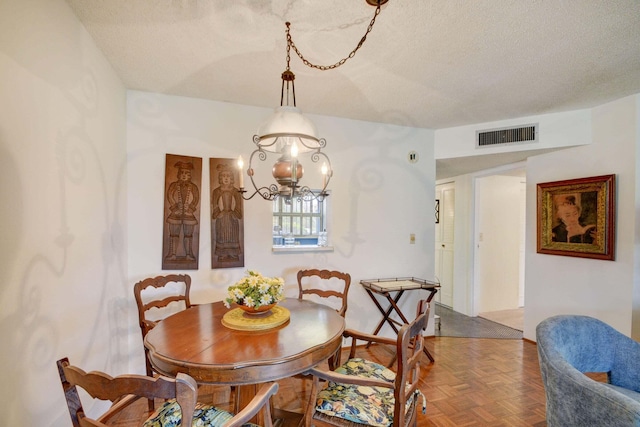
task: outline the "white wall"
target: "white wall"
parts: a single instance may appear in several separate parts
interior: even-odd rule
[[[632,319],[638,310],[632,303],[638,285],[634,279],[635,249],[638,241],[636,188],[637,178],[636,168],[637,148],[640,141],[638,130],[638,100],[640,94],[618,100],[593,109],[591,115],[593,140],[590,146],[579,147],[530,158],[527,163],[527,214],[526,281],[525,338],[535,339],[535,326],[546,317],[558,314],[585,314],[599,318],[627,335],[640,336],[640,331],[632,331]],[[540,254],[536,253],[536,185],[540,183],[616,173],[617,188],[615,261],[608,261]]]
[[[58,358],[68,356],[72,362],[87,368],[119,373],[126,371],[129,357],[128,335],[132,295],[127,278],[126,160],[125,137],[125,91],[112,69],[63,0],[3,0],[0,5],[0,187],[3,201],[0,213],[2,225],[0,307],[1,366],[0,409],[3,425],[42,426],[69,426],[70,421],[55,363]]]
[[[588,144],[591,140],[591,128],[584,125],[590,123],[590,109],[533,116],[486,123],[482,123],[436,130],[435,159],[442,159],[494,154],[508,152],[554,148]],[[523,125],[538,124],[538,142],[490,146],[486,147],[476,147],[476,132]]]
[[[203,180],[201,201],[199,270],[183,271],[192,276],[193,301],[202,303],[221,300],[226,294],[226,289],[250,268],[268,275],[285,277],[287,296],[297,296],[296,272],[304,268],[326,268],[349,272],[352,278],[347,319],[347,327],[372,332],[380,317],[376,308],[359,284],[362,279],[411,276],[428,279],[433,277],[434,222],[433,217],[435,162],[433,156],[433,132],[428,130],[309,115],[318,128],[319,135],[327,140],[327,151],[335,171],[330,186],[329,243],[336,249],[329,253],[275,254],[271,252],[272,204],[257,197],[245,203],[245,268],[211,269],[209,185],[208,157],[236,158],[241,153],[246,160],[254,147],[252,137],[260,124],[271,114],[273,110],[216,102],[131,91],[128,95],[128,131],[129,183],[129,281],[131,285],[144,277],[167,273],[161,271],[165,153],[203,157]],[[414,313],[416,299],[425,293],[406,293],[407,313]],[[408,164],[408,153],[415,150],[419,156],[418,164]],[[141,351],[132,369],[142,371],[143,356]],[[143,346],[137,335],[132,342],[133,348]],[[410,233],[416,234],[416,244],[409,244]]]

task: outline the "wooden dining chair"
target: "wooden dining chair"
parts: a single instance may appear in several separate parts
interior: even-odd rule
[[[343,335],[352,339],[348,360],[334,371],[321,370],[317,367],[305,372],[313,377],[310,399],[304,419],[305,426],[329,426],[352,427],[356,425],[362,425],[402,427],[416,426],[417,422],[418,400],[422,397],[423,413],[426,409],[424,397],[418,387],[420,366],[424,343],[422,339],[423,330],[427,328],[429,309],[410,323],[401,326],[396,340],[346,329]],[[397,358],[394,366],[395,372],[379,363],[356,357],[357,341],[391,345],[395,347]]]
[[[161,320],[169,315],[181,310],[191,308],[190,295],[191,279],[189,275],[170,274],[151,278],[147,278],[138,282],[134,286],[134,293],[138,310],[138,314],[139,324],[143,340],[148,332]],[[147,375],[151,376],[153,375],[151,366],[147,357]],[[154,288],[152,292],[149,292],[149,288]]]
[[[299,299],[315,295],[320,298],[326,299],[337,298],[341,307],[336,310],[343,317],[345,317],[348,303],[348,292],[351,282],[351,278],[350,274],[336,271],[312,269],[298,271],[297,276],[299,291]],[[317,287],[321,282],[325,283],[324,287]]]
[[[183,274],[169,274],[171,275],[158,276],[141,280],[134,285],[134,294],[137,306],[139,323],[143,341],[147,333],[161,320],[171,314],[191,307],[190,296],[191,279],[189,275]],[[153,376],[153,371],[148,354],[148,350],[144,347],[146,372],[148,376]],[[149,409],[154,410],[154,403],[152,399],[149,400]]]
[[[419,300],[417,304],[416,314],[416,318],[421,315],[425,313],[429,316],[430,308],[430,303],[425,299],[423,300]],[[433,357],[424,344],[423,351],[432,363],[435,361]],[[388,367],[392,367],[396,360],[397,352],[387,366]],[[421,335],[415,338],[423,341],[425,338]],[[410,345],[414,345],[412,342]]]
[[[57,361],[58,370],[73,427],[83,427],[92,426],[107,427],[106,423],[134,401],[140,398],[158,398],[166,400],[164,404],[149,416],[146,412],[140,424],[158,427],[192,426],[192,423],[182,423],[181,419],[193,419],[193,425],[208,427],[236,427],[244,424],[257,415],[260,411],[264,411],[265,427],[272,427],[272,421],[270,405],[271,398],[279,389],[278,383],[264,384],[249,404],[235,415],[215,407],[197,402],[197,386],[193,377],[179,373],[175,379],[162,376],[153,378],[140,375],[123,375],[112,377],[102,372],[94,371],[88,373],[77,367],[70,364],[66,357]],[[98,418],[89,418],[84,411],[77,387],[84,389],[91,398],[112,401],[112,406]]]
[[[326,300],[327,305],[340,306],[336,310],[344,319],[348,305],[348,292],[351,282],[351,278],[350,274],[338,271],[311,269],[297,271],[297,277],[299,292],[299,299],[307,298],[312,299]],[[329,358],[328,362],[330,369],[334,369],[339,361],[339,356],[341,349],[339,348],[336,353]]]

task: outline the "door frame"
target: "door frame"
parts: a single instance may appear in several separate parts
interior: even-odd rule
[[[476,198],[478,189],[476,183],[477,179],[495,175],[504,175],[508,172],[513,172],[526,171],[526,161],[524,161],[481,171],[471,174],[470,203],[470,209],[471,215],[469,227],[473,243],[469,265],[471,281],[468,288],[468,299],[471,303],[470,311],[469,315],[474,317],[478,315],[478,305],[477,296],[479,292],[478,288],[480,285],[478,261],[479,262],[478,250],[480,242],[478,233],[479,223],[478,204]]]

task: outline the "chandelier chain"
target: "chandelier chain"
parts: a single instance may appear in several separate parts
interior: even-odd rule
[[[291,45],[294,43],[291,41],[291,37],[289,33],[290,26],[290,22],[286,22],[286,27],[287,27],[286,31],[287,35],[287,39],[286,60],[286,70],[289,71],[290,69],[290,53]]]
[[[337,68],[344,64],[349,59],[353,58],[358,50],[362,47],[368,35],[372,30],[375,23],[376,19],[380,12],[380,2],[378,2],[374,15],[369,24],[365,33],[355,48],[344,58],[332,65],[318,65],[312,63],[305,58],[294,43],[290,34],[290,23],[286,22],[287,30],[286,28],[287,48],[287,70],[289,70],[290,54],[290,49],[292,48],[304,64],[312,68],[318,69],[323,71]]]

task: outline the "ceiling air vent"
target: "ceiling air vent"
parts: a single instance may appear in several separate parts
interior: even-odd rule
[[[537,133],[538,124],[537,124],[484,131],[476,131],[477,139],[477,147],[484,147],[515,143],[530,142],[537,142]]]

